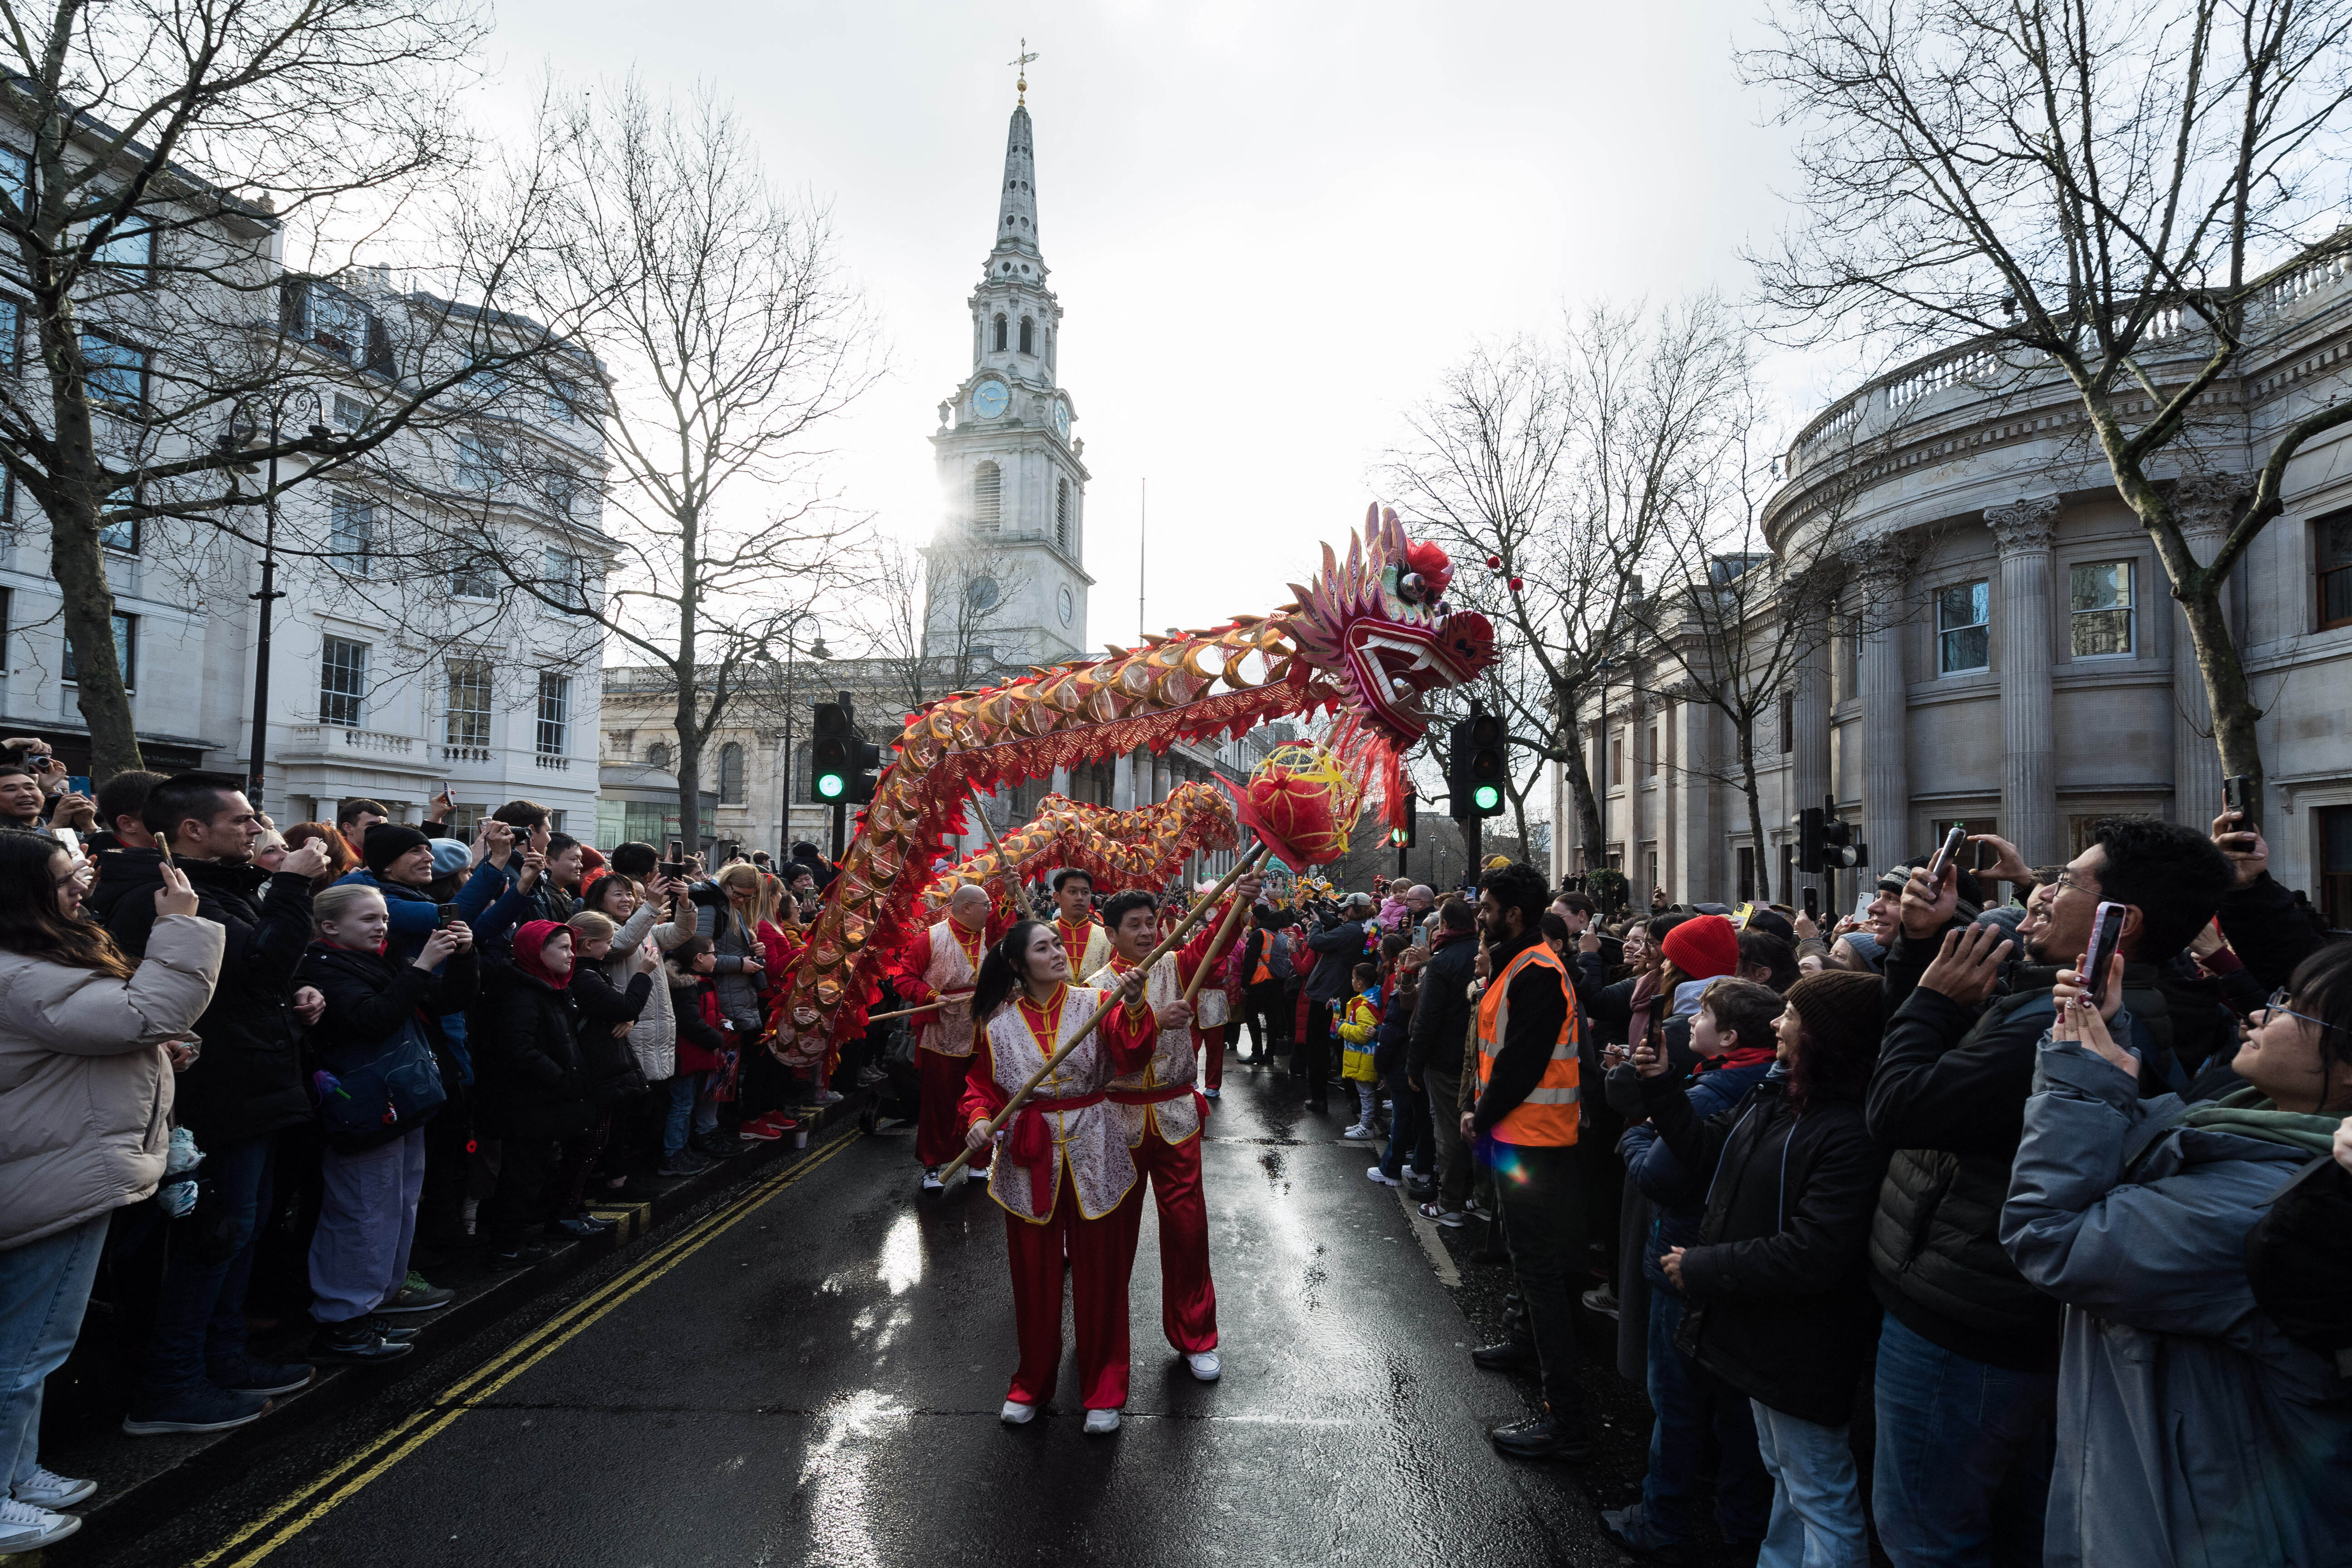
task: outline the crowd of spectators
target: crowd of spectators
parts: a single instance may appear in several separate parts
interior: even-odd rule
[[[41,1548],[70,1533],[96,1483],[56,1475],[39,1461],[44,1382],[79,1350],[97,1374],[79,1380],[131,1436],[225,1431],[249,1422],[331,1363],[383,1363],[409,1354],[418,1323],[456,1299],[452,1284],[532,1267],[555,1245],[610,1229],[597,1212],[796,1131],[801,1117],[841,1093],[757,1047],[824,866],[806,845],[782,868],[732,862],[706,878],[698,857],[664,864],[651,845],[620,844],[607,856],[550,826],[546,810],[523,799],[502,805],[467,839],[448,835],[445,797],[421,826],[399,824],[375,801],[344,802],[334,823],[270,824],[232,775],[122,772],[91,794],[73,789],[37,742],[10,742],[0,755],[0,1555]]]

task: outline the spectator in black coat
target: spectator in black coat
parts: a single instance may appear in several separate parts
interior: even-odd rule
[[[1474,1005],[1469,993],[1478,948],[1472,907],[1457,897],[1440,907],[1438,931],[1420,976],[1420,990],[1405,1050],[1407,1083],[1428,1098],[1437,1151],[1436,1191],[1420,1212],[1448,1228],[1461,1226],[1472,1184],[1471,1148],[1460,1134],[1461,1081]]]
[[[571,990],[574,969],[573,933],[566,927],[549,921],[530,921],[515,933],[512,965],[493,970],[482,1009],[482,1028],[474,1034],[478,1076],[477,1126],[501,1142],[497,1187],[484,1210],[494,1269],[523,1268],[546,1257],[546,1248],[527,1234],[547,1217],[544,1196],[563,1141],[585,1135],[589,1127],[587,1088],[579,1036],[581,1022]]]
[[[1354,966],[1365,959],[1367,945],[1366,931],[1375,913],[1370,895],[1359,892],[1348,895],[1338,914],[1307,937],[1307,947],[1318,956],[1306,985],[1307,1030],[1294,1058],[1293,1076],[1306,1079],[1306,1106],[1316,1112],[1325,1110],[1327,1084],[1334,1061],[1336,1016],[1327,1004],[1349,994]]]
[[[405,1354],[413,1331],[399,1329],[378,1311],[404,1289],[425,1165],[425,1131],[447,1097],[437,1059],[446,1049],[439,1018],[467,1005],[478,984],[470,930],[457,922],[438,929],[406,963],[384,955],[390,918],[381,891],[364,886],[342,884],[313,895],[313,942],[295,977],[321,993],[322,1012],[305,1046],[321,1070],[314,1077],[327,1149],[320,1161],[325,1195],[309,1258],[314,1316],[320,1325],[311,1358],[375,1363]]]
[[[556,1181],[551,1230],[577,1237],[599,1233],[609,1226],[585,1214],[586,1178],[610,1141],[614,1118],[625,1102],[645,1094],[647,1085],[627,1036],[648,1005],[659,960],[649,939],[614,962],[613,946],[617,928],[608,915],[583,910],[566,922],[573,936],[575,959],[570,990],[580,1018],[580,1045],[590,1126],[585,1133],[565,1142],[563,1162]]]
[[[311,878],[329,864],[325,851],[312,845],[291,854],[274,877],[251,863],[252,845],[264,830],[236,778],[185,773],[150,787],[142,809],[151,842],[167,842],[198,900],[198,915],[225,928],[226,943],[218,983],[195,1030],[202,1056],[177,1081],[173,1117],[204,1152],[197,1208],[169,1226],[166,1263],[139,1386],[122,1426],[135,1436],[211,1430],[259,1411],[268,1396],[308,1383],[310,1367],[257,1363],[247,1354],[244,1313],[259,1218],[270,1207],[276,1134],[310,1116],[296,1045],[296,972],[311,937]],[[119,870],[109,929],[118,946],[133,958],[143,957],[155,917],[153,894],[164,886],[158,850],[110,850],[107,862]],[[303,1017],[315,1020],[321,999],[314,989],[301,994]]]
[[[1779,1025],[1776,1066],[1736,1105],[1699,1123],[1655,1045],[1644,1043],[1634,1055],[1654,1130],[1685,1171],[1709,1184],[1697,1244],[1668,1248],[1661,1267],[1687,1300],[1677,1347],[1751,1399],[1759,1452],[1775,1483],[1762,1559],[1777,1563],[1866,1563],[1869,1552],[1848,1425],[1878,1310],[1867,1286],[1866,1241],[1888,1152],[1870,1136],[1862,1102],[1884,1026],[1875,977],[1823,973],[1793,986]]]

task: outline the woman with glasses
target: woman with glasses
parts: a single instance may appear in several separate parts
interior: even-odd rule
[[[2117,1043],[2122,960],[2108,975],[2104,1005],[2093,1005],[2075,972],[2061,972],[2055,1026],[2044,1036],[2000,1230],[2003,1246],[2029,1281],[2065,1304],[2053,1471],[2043,1547],[2047,1563],[2236,1562],[2297,1565],[2340,1562],[2352,1528],[2352,1387],[2327,1359],[2289,1338],[2257,1303],[2246,1268],[2246,1239],[2274,1197],[2313,1158],[2327,1155],[2352,1104],[2352,942],[2315,952],[2243,1030],[2231,1067],[2248,1087],[2193,1107],[2172,1095],[2141,1099],[2138,1059]]]

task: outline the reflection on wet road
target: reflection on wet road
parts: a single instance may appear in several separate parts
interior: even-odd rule
[[[1483,1428],[1528,1409],[1523,1385],[1469,1368],[1470,1329],[1396,1194],[1366,1180],[1367,1148],[1333,1142],[1339,1123],[1303,1117],[1287,1089],[1231,1069],[1204,1152],[1223,1342],[1223,1381],[1197,1384],[1160,1337],[1156,1235],[1148,1205],[1132,1297],[1134,1373],[1125,1429],[1107,1440],[1082,1436],[1068,1364],[1053,1411],[1026,1429],[1004,1428],[995,1418],[1014,1354],[1000,1213],[975,1187],[919,1196],[908,1140],[887,1134],[856,1140],[632,1294],[336,1502],[260,1561],[408,1568],[424,1562],[589,1565],[793,1563],[878,1565],[1116,1559],[1123,1563],[1615,1563],[1570,1471],[1511,1465],[1491,1454]],[[276,1472],[226,1491],[222,1517],[249,1521],[288,1490]]]

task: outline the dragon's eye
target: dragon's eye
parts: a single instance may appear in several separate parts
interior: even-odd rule
[[[1417,605],[1422,602],[1425,592],[1425,584],[1423,576],[1417,573],[1408,573],[1400,577],[1397,585],[1397,596],[1405,603]]]

